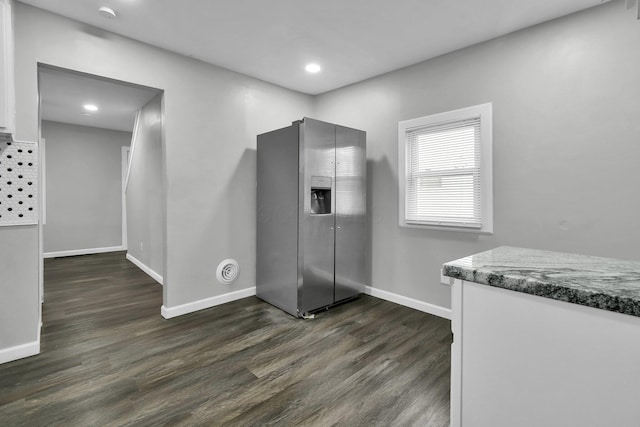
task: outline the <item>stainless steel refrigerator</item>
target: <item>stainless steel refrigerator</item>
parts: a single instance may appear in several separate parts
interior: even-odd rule
[[[367,246],[366,219],[366,132],[308,118],[304,118],[287,127],[257,136],[257,251],[256,292],[258,297],[295,316],[301,317],[313,311],[324,308],[354,297],[364,292]]]

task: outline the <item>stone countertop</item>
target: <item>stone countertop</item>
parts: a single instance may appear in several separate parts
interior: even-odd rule
[[[450,277],[553,299],[640,317],[640,262],[521,248],[503,246],[443,264],[443,275]]]

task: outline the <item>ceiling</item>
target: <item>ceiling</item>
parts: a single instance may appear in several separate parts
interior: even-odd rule
[[[25,3],[125,36],[308,94],[319,94],[527,27],[603,3],[607,0],[313,0],[20,0]],[[117,12],[118,18],[108,20],[97,13],[99,6],[109,6]],[[316,74],[308,74],[303,68],[309,61],[322,65],[322,71]]]
[[[41,119],[86,126],[118,130],[131,132],[133,129],[136,112],[160,92],[156,89],[144,87],[54,68],[39,67],[39,84],[41,107]],[[86,104],[92,104],[98,107],[98,112],[88,112],[82,107]]]

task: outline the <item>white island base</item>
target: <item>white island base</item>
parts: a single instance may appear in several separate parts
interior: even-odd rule
[[[452,287],[452,326],[454,337],[452,348],[451,423],[453,427],[607,427],[640,427],[640,317],[569,303],[448,277],[443,277]]]

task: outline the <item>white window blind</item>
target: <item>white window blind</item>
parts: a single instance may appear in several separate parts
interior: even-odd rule
[[[480,176],[480,118],[470,119],[412,129],[407,132],[406,207],[406,220],[411,222],[465,226],[480,228],[482,224],[480,207],[482,203]]]
[[[404,181],[400,186],[401,192],[400,221],[401,225],[449,227],[488,232],[492,231],[491,209],[490,148],[490,124],[486,122],[490,115],[490,103],[480,106],[403,122],[399,124],[400,151],[403,155],[399,159],[401,172],[400,179]]]

